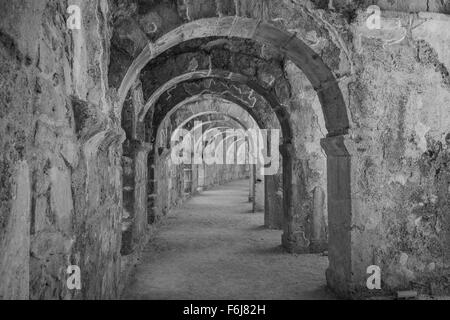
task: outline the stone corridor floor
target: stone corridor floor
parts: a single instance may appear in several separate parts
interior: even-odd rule
[[[282,231],[263,228],[263,213],[250,213],[251,205],[248,201],[248,180],[233,182],[202,193],[189,200],[180,208],[173,211],[159,230],[155,238],[147,246],[129,284],[124,290],[123,299],[185,299],[189,300],[202,299],[208,300],[257,299],[265,300],[278,299],[332,299],[335,297],[325,288],[325,272],[328,262],[327,258],[320,255],[292,255],[284,252],[280,246]]]

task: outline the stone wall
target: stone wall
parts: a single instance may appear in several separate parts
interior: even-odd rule
[[[358,243],[352,254],[355,277],[361,284],[365,275],[365,264],[371,263],[379,265],[383,271],[383,288],[388,289],[408,289],[413,288],[432,294],[449,294],[449,248],[450,244],[449,221],[449,208],[450,191],[449,186],[450,124],[449,57],[450,40],[445,32],[436,31],[449,29],[450,21],[447,16],[425,13],[415,15],[384,12],[381,30],[368,30],[365,26],[365,14],[360,14],[352,26],[356,77],[349,85],[349,99],[348,104],[353,123],[348,143],[348,149],[352,156],[352,191],[355,196],[354,201],[352,242]]]
[[[322,56],[338,77],[347,105],[352,127],[345,145],[351,159],[351,246],[350,265],[352,286],[348,292],[355,296],[374,293],[366,290],[367,267],[374,264],[380,266],[382,271],[382,287],[385,293],[403,289],[415,289],[428,294],[443,295],[449,292],[448,278],[450,273],[448,256],[449,238],[448,218],[450,193],[448,172],[450,115],[449,102],[449,40],[447,35],[437,30],[448,30],[450,21],[446,15],[424,12],[416,14],[388,11],[382,11],[381,30],[369,30],[366,26],[367,14],[364,6],[340,6],[334,7],[352,18],[337,23],[335,13],[327,9],[319,14],[321,24],[327,25],[328,35],[312,30],[303,35]],[[328,230],[325,154],[316,144],[326,136],[318,98],[309,82],[295,66],[287,64],[286,69],[292,86],[294,110],[291,114],[298,125],[297,141],[298,177],[303,189],[298,199],[303,199],[296,209],[310,211],[311,240],[321,249]],[[446,11],[429,1],[429,8],[424,8],[422,2],[405,2],[393,7],[379,1],[380,8],[401,11]],[[284,18],[283,23],[289,28],[300,33],[297,20]],[[343,284],[328,273],[329,284],[335,288],[345,288]],[[330,253],[341,252],[338,243],[331,243]],[[326,53],[334,47],[334,59]],[[299,226],[306,225],[300,221]]]
[[[100,1],[72,1],[82,9],[83,23],[81,30],[69,30],[66,26],[68,1],[0,1],[0,66],[1,72],[0,113],[1,185],[0,262],[0,297],[4,299],[20,298],[28,299],[113,298],[118,296],[118,286],[120,267],[121,174],[120,145],[122,138],[121,130],[110,116],[111,105],[106,91],[109,44],[108,2]],[[78,265],[82,269],[82,291],[69,291],[66,285],[68,265]]]

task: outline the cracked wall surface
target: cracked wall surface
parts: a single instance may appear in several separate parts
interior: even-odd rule
[[[114,125],[105,113],[111,105],[106,94],[106,74],[109,49],[108,5],[106,1],[76,2],[85,13],[83,29],[72,33],[66,27],[67,1],[23,1],[17,4],[2,0],[1,32],[1,125],[2,184],[2,192],[9,192],[2,200],[1,256],[0,263],[0,294],[3,299],[22,298],[41,299],[94,298],[117,296],[117,285],[120,268],[117,254],[120,236],[118,230],[121,213],[119,149],[116,141],[121,139],[119,133],[92,140],[95,135]],[[67,266],[77,263],[84,271],[84,292],[70,292],[65,283]]]
[[[446,139],[450,123],[448,103],[449,96],[447,67],[450,62],[447,55],[449,44],[442,33],[435,33],[436,27],[448,28],[448,19],[443,16],[428,14],[405,15],[389,18],[400,21],[400,27],[370,33],[362,26],[362,22],[355,24],[355,59],[357,63],[357,79],[349,85],[350,100],[349,107],[354,123],[351,134],[355,150],[355,179],[354,192],[360,195],[358,215],[354,216],[354,239],[361,242],[361,247],[355,250],[355,265],[359,261],[370,260],[383,266],[385,288],[413,288],[437,295],[448,293],[448,198],[448,143]]]

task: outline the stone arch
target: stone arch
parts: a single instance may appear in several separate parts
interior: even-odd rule
[[[226,159],[228,150],[233,150],[236,154],[243,142],[236,142],[237,144],[229,145],[234,149],[228,149],[226,144],[236,140],[233,138],[228,141],[224,140],[225,133],[234,130],[245,131],[245,125],[235,119],[231,119],[217,114],[212,118],[208,115],[202,114],[195,117],[189,117],[193,120],[196,119],[201,121],[192,123],[186,122],[187,126],[181,123],[177,125],[170,121],[161,125],[169,125],[164,136],[159,135],[157,142],[159,147],[165,145],[169,154],[172,146],[167,145],[166,139],[173,136],[173,133],[179,129],[185,129],[195,136],[195,132],[199,133],[203,133],[204,141],[204,146],[208,146],[209,151],[214,152],[214,159],[219,160],[224,165],[213,165],[206,163],[196,163],[192,162],[182,164],[182,172],[183,190],[185,195],[189,196],[218,183],[228,181],[230,172],[230,168],[240,168],[232,172],[239,172],[246,177],[249,173],[250,166],[243,163],[237,166],[232,166],[223,161]],[[165,166],[166,156],[163,156],[156,161],[157,173]],[[158,189],[158,198],[165,198],[164,189]],[[210,175],[208,172],[223,172],[220,174]],[[195,156],[191,153],[190,158],[194,161]],[[161,181],[161,175],[157,182]],[[163,155],[168,154],[163,151]],[[180,119],[178,116],[174,118]],[[191,152],[196,152],[192,149]],[[219,144],[217,142],[224,142]]]
[[[188,122],[192,121],[197,118],[202,116],[213,115],[222,115],[227,118],[236,122],[243,128],[246,129],[251,128],[251,125],[248,124],[234,116],[226,114],[227,113],[221,113],[217,111],[205,111],[199,113],[193,114],[189,117],[177,125],[177,127],[181,127],[185,126]]]
[[[318,55],[296,36],[267,23],[248,18],[234,16],[232,17],[210,18],[197,20],[183,25],[166,34],[154,43],[149,43],[134,61],[128,70],[118,90],[119,102],[120,107],[130,87],[135,81],[143,67],[154,58],[177,44],[193,39],[209,37],[222,37],[251,39],[274,46],[303,71],[316,91],[320,100],[329,137],[347,133],[349,126],[349,121],[344,100],[336,79],[330,70]]]
[[[212,114],[223,114],[237,122],[243,127],[247,129],[257,125],[256,121],[244,110],[240,107],[234,104],[230,104],[226,110],[221,110],[214,105],[210,104],[206,106],[201,104],[195,104],[188,107],[187,113],[191,115],[181,122],[174,125],[177,126],[182,126],[192,119],[201,115]],[[185,102],[177,107],[171,110],[167,116],[170,117],[174,113],[183,108],[188,104],[189,104],[204,100],[210,100],[215,99],[219,101],[227,102],[227,100],[209,95],[204,94],[191,97],[189,100],[185,100]]]
[[[145,109],[152,107],[162,92],[182,81],[186,81],[190,79],[212,78],[227,79],[246,84],[269,100],[273,96],[274,105],[286,108],[291,104],[291,91],[282,57],[271,50],[269,54],[262,45],[252,40],[234,39],[217,39],[206,38],[186,42],[174,47],[151,61],[142,71],[140,77],[143,84],[143,90],[147,103]],[[279,116],[287,117],[286,113]]]
[[[172,80],[166,83],[155,91],[146,103],[139,116],[140,120],[142,121],[148,111],[158,100],[162,94],[181,83],[192,80],[201,79],[226,79],[232,82],[235,82],[246,85],[253,90],[265,98],[271,105],[273,109],[277,111],[282,108],[278,100],[274,95],[269,93],[259,84],[251,80],[244,75],[231,72],[224,70],[200,70],[191,72],[172,78]],[[285,112],[281,113],[279,117],[281,122],[286,121],[288,117]],[[255,99],[255,103],[250,107],[254,108],[256,103]],[[250,91],[250,97],[252,94]]]
[[[188,98],[211,94],[222,97],[226,100],[230,101],[241,107],[254,118],[260,128],[277,128],[282,130],[282,134],[285,142],[290,143],[292,132],[289,118],[284,109],[277,103],[277,99],[272,94],[262,91],[263,95],[254,90],[245,82],[241,83],[225,78],[200,78],[198,79],[181,81],[176,85],[169,88],[162,93],[152,109],[148,109],[146,115],[141,114],[141,118],[148,127],[152,113],[157,113],[157,116],[153,118],[152,127],[157,128],[161,124],[162,120],[170,111],[178,106]],[[155,132],[151,130],[146,130],[147,135],[147,139],[150,143],[155,137]],[[258,103],[258,107],[253,107]]]

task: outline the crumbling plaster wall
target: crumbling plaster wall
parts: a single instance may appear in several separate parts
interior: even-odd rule
[[[352,254],[353,265],[357,286],[362,286],[366,264],[371,263],[382,267],[383,289],[416,289],[431,294],[448,294],[450,289],[449,282],[450,271],[449,266],[449,208],[449,155],[450,108],[449,73],[450,59],[449,52],[450,40],[447,33],[439,30],[448,30],[450,21],[448,16],[427,13],[407,14],[384,12],[380,30],[369,30],[365,25],[366,14],[360,13],[352,26],[356,72],[355,81],[349,84],[349,109],[353,124],[347,145],[352,157],[352,192],[354,196],[352,224],[352,242],[356,244]]]
[[[107,92],[107,76],[110,30],[107,23],[109,12],[107,1],[1,1],[0,26],[0,93],[1,205],[0,248],[0,297],[4,299],[20,298],[25,299],[112,298],[117,296],[120,267],[121,173],[120,152],[121,130],[109,112],[111,105]],[[69,30],[66,25],[68,4],[77,4],[81,9],[83,21],[81,30]],[[81,291],[69,291],[66,285],[68,265],[78,265],[81,269],[82,287]]]
[[[313,30],[302,36],[311,40],[310,45],[324,60],[336,75],[347,104],[352,127],[345,144],[351,157],[352,229],[351,242],[352,246],[351,259],[352,285],[349,293],[355,296],[375,293],[366,289],[367,267],[374,264],[381,267],[383,292],[405,289],[415,289],[428,294],[444,295],[450,293],[449,245],[450,183],[448,170],[450,129],[449,86],[449,37],[443,30],[449,30],[449,19],[446,15],[424,12],[416,14],[388,11],[382,11],[381,30],[369,30],[365,24],[368,16],[362,4],[359,10],[345,11],[352,18],[345,21],[334,19],[335,12],[323,11],[318,15],[330,31],[327,35]],[[314,206],[325,205],[317,189],[325,186],[326,176],[323,151],[317,148],[317,141],[326,136],[318,101],[309,83],[295,67],[287,64],[286,70],[292,86],[294,104],[302,113],[292,112],[293,122],[299,124],[297,156],[303,163],[299,168],[309,168],[303,180],[316,199]],[[383,8],[404,11],[422,11],[422,7],[410,7],[415,2],[406,2],[396,7],[389,7],[384,3],[378,3]],[[283,21],[289,29],[296,29],[297,20],[283,14]],[[428,11],[446,12],[443,8],[429,6]],[[334,51],[334,59],[326,54]]]

